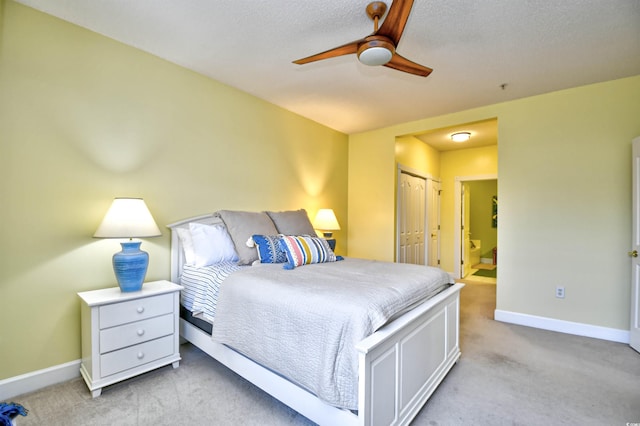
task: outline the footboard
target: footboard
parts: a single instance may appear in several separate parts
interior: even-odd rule
[[[441,382],[460,356],[459,341],[459,293],[464,284],[455,284],[454,286],[391,323],[357,345],[359,353],[359,403],[358,424],[363,425],[405,425],[409,424]]]

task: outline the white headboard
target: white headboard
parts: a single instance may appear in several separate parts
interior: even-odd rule
[[[180,277],[182,273],[182,267],[185,261],[184,253],[180,239],[176,230],[178,228],[189,228],[189,223],[199,223],[212,225],[215,224],[224,224],[220,218],[211,213],[209,214],[188,218],[172,224],[167,225],[167,228],[171,229],[171,281],[178,284],[180,283]]]

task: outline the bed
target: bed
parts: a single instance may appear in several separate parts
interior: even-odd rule
[[[351,409],[328,403],[296,379],[290,379],[254,357],[243,355],[245,349],[237,350],[212,338],[210,321],[180,319],[180,336],[190,342],[227,367],[312,421],[321,425],[405,425],[410,423],[456,362],[460,356],[459,341],[459,293],[463,284],[452,284],[442,288],[433,296],[404,310],[370,334],[355,343],[356,375],[353,385],[356,389],[356,407]],[[186,266],[184,241],[179,237],[184,230],[197,225],[222,225],[232,233],[232,225],[214,213],[190,218],[168,225],[171,230],[171,280],[179,284]],[[344,269],[351,259],[333,264]],[[256,268],[267,268],[260,266],[249,268],[256,278]],[[301,266],[296,270],[313,269],[309,266]],[[225,285],[233,280],[226,278]],[[219,310],[226,305],[220,303]]]

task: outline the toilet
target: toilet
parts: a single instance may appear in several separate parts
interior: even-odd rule
[[[480,263],[481,247],[481,240],[469,240],[470,247],[469,254],[469,265],[472,267]]]

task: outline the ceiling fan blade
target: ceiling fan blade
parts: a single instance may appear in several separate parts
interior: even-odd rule
[[[399,41],[403,32],[413,5],[413,0],[393,0],[386,17],[378,31],[374,34],[386,36],[391,39],[397,47]]]
[[[407,59],[396,53],[388,63],[384,64],[384,66],[419,76],[426,77],[433,71],[431,68],[418,64]]]
[[[353,54],[357,53],[358,45],[364,41],[364,39],[361,39],[320,53],[304,58],[292,62],[299,65],[304,64],[325,59],[346,55]]]

